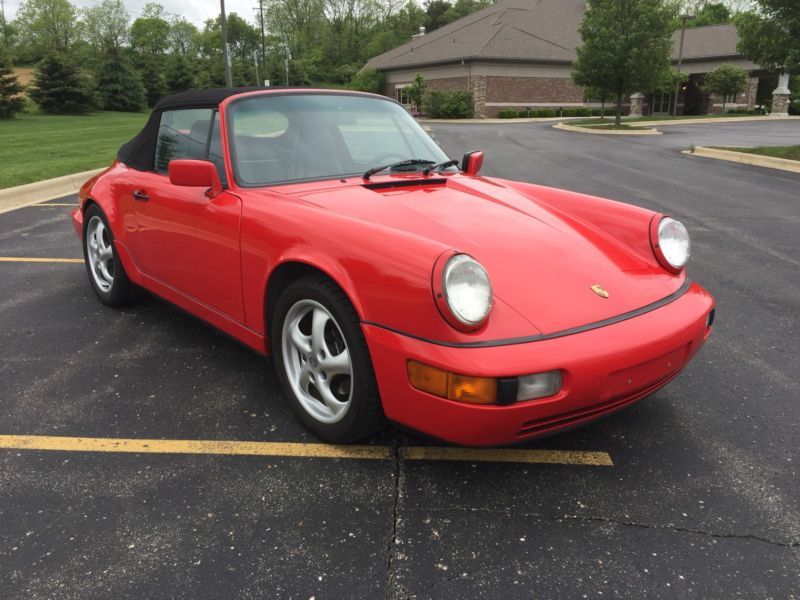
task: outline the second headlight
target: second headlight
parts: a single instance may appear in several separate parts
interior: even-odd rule
[[[473,258],[465,254],[456,254],[447,261],[442,274],[442,287],[448,308],[457,321],[466,327],[476,327],[482,324],[488,316],[492,306],[493,300],[492,286],[486,270]]]

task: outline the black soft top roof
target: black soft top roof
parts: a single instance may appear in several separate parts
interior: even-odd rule
[[[216,108],[222,101],[231,96],[253,91],[272,89],[280,86],[273,86],[269,88],[254,87],[222,88],[191,90],[175,94],[164,98],[157,102],[153,111],[172,110],[182,108]]]
[[[161,113],[166,110],[201,108],[217,108],[222,101],[231,96],[253,91],[272,89],[281,86],[273,86],[269,88],[251,87],[204,89],[183,92],[166,97],[157,102],[148,121],[140,132],[132,139],[121,147],[117,154],[117,159],[133,169],[148,171],[153,169],[155,149]]]

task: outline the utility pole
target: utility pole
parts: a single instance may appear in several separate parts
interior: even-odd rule
[[[695,16],[690,14],[680,14],[681,24],[681,31],[678,64],[678,74],[681,74],[685,33],[687,21],[695,19]],[[676,86],[674,103],[673,116],[677,116],[678,102],[678,97],[680,92],[681,82],[679,77]]]
[[[265,31],[264,8],[264,4],[265,0],[259,0],[260,23],[261,29],[261,41],[262,67],[264,71],[264,79],[266,80],[267,76],[266,61],[266,54]],[[261,85],[261,82],[258,84]]]
[[[227,26],[224,0],[220,0],[221,14],[221,27],[223,51],[223,56],[225,68],[226,87],[230,88],[233,87],[230,57],[230,53],[227,38]]]
[[[258,55],[257,51],[253,51],[253,58],[255,67],[256,85],[256,86],[261,87],[261,83],[259,75],[258,60]]]

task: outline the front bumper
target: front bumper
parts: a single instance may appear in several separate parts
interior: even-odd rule
[[[639,316],[604,327],[572,335],[529,343],[477,348],[448,347],[412,338],[374,325],[362,324],[371,355],[386,416],[393,421],[434,437],[458,444],[480,446],[507,444],[550,434],[586,423],[616,411],[653,393],[677,375],[701,348],[711,331],[706,319],[714,306],[713,298],[698,284],[692,283],[686,293],[671,303]],[[473,376],[506,378],[561,369],[564,376],[563,388],[556,396],[504,406],[464,404],[440,398],[415,389],[408,382],[406,362],[415,360],[446,370]]]

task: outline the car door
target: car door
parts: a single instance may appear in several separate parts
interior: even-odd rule
[[[170,183],[167,173],[169,160],[184,158],[210,160],[215,163],[222,180],[225,184],[217,111],[209,109],[187,109],[162,112],[156,147],[154,172],[142,173],[139,187],[134,192],[140,247],[144,262],[142,270],[173,288],[243,323],[244,317],[241,284],[240,241],[241,199],[227,190],[212,199],[206,197],[206,189],[176,186]]]

